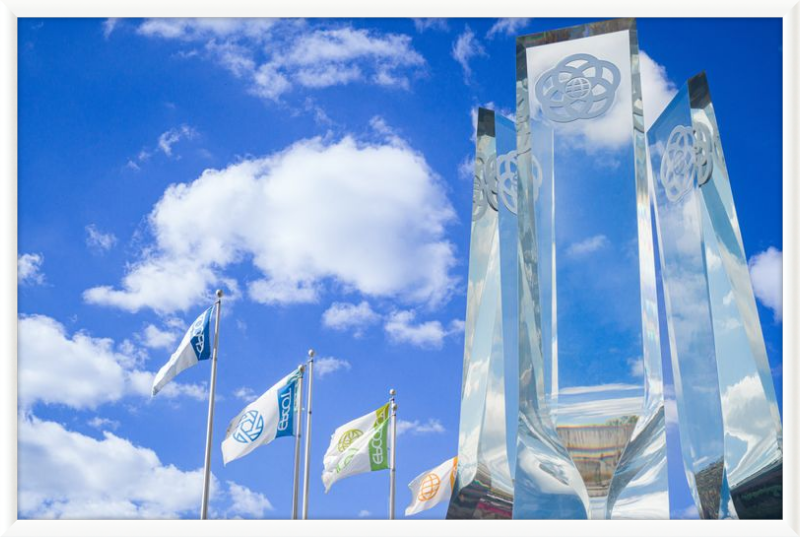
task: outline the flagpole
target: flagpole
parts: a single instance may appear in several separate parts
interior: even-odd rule
[[[306,433],[304,463],[303,490],[303,498],[302,519],[306,520],[308,517],[309,472],[309,461],[311,436],[312,402],[313,369],[315,352],[311,348],[308,352],[308,385],[307,408]]]
[[[207,519],[209,494],[210,490],[210,465],[213,430],[214,402],[216,380],[220,318],[221,301],[223,294],[222,290],[217,290],[215,329],[215,333],[211,367],[211,375],[209,391],[209,403],[204,465],[204,477],[201,510],[201,520]]]
[[[395,402],[396,389],[390,389],[391,428],[391,435],[390,478],[389,514],[389,520],[395,519],[395,489],[396,467],[396,451],[395,447],[396,437],[396,417],[397,405]]]
[[[304,375],[304,365],[300,365],[299,368],[300,373],[299,384],[297,395],[295,413],[295,422],[297,428],[295,438],[295,453],[293,489],[292,502],[292,520],[296,520],[298,513],[298,499],[299,479],[300,457],[300,449],[302,433],[302,403]]]

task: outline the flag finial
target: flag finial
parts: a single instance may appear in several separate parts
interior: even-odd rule
[[[308,354],[309,358],[313,359],[313,358],[315,355],[315,351],[313,349],[309,349]]]
[[[223,291],[221,289],[217,289],[219,290],[216,290],[216,295],[218,298],[222,298],[223,294]]]

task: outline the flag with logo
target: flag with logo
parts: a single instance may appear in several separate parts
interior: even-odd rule
[[[333,483],[345,477],[362,473],[387,469],[389,468],[389,449],[393,447],[388,445],[389,441],[388,429],[389,425],[389,402],[375,411],[345,424],[336,429],[331,438],[331,443],[324,457],[324,467],[322,478],[327,493]]]
[[[412,501],[405,511],[406,516],[412,515],[431,508],[444,501],[449,501],[453,488],[456,476],[457,456],[446,461],[435,468],[419,475],[408,485],[411,492]]]
[[[269,443],[275,439],[286,436],[294,436],[299,412],[297,412],[297,393],[301,376],[300,367],[279,381],[255,401],[246,406],[230,423],[221,446],[224,464],[247,455],[256,448]]]
[[[152,390],[152,397],[163,389],[165,385],[181,372],[195,365],[200,361],[209,359],[211,355],[211,348],[213,343],[210,332],[210,323],[214,306],[212,306],[197,318],[187,331],[177,350],[173,353],[169,360],[159,371],[154,378]]]

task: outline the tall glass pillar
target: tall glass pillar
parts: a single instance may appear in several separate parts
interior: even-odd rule
[[[513,498],[512,462],[516,448],[517,366],[517,187],[515,133],[513,122],[481,107],[478,113],[469,272],[457,474],[446,518],[511,518]]]
[[[689,79],[648,132],[648,139],[656,204],[656,215],[683,456],[688,481],[702,518],[782,518],[782,427],[762,333],[717,124],[705,73]]]
[[[519,149],[520,309],[520,382],[519,425],[514,493],[514,518],[669,518],[662,375],[649,188],[647,178],[637,32],[634,19],[618,19],[518,37],[517,42],[517,144]]]

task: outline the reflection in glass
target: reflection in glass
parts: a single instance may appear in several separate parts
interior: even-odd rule
[[[705,75],[701,74],[688,80],[648,133],[664,285],[684,463],[695,500],[702,518],[782,518],[782,428],[763,338],[716,121]]]
[[[516,429],[514,422],[507,419],[506,403],[511,400],[511,409],[516,409],[517,393],[516,385],[517,357],[516,333],[517,321],[517,218],[515,133],[513,123],[481,107],[478,116],[467,307],[457,475],[446,518],[511,518],[513,498],[512,471],[509,462],[514,460]],[[509,374],[513,381],[509,386],[506,378]]]
[[[636,25],[633,19],[619,19],[519,37],[517,41],[517,143],[519,148],[520,310],[520,409],[514,496],[514,518],[668,518],[668,504],[662,380],[649,191],[647,178]]]

